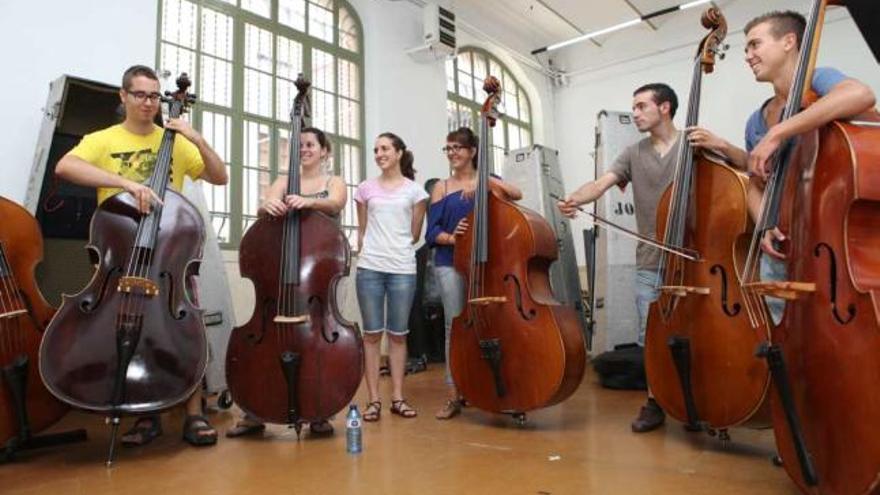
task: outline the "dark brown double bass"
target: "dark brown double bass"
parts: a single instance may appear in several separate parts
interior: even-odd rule
[[[299,433],[302,423],[325,420],[345,407],[355,394],[363,376],[364,357],[361,336],[356,324],[345,320],[340,313],[337,301],[337,286],[340,279],[350,273],[350,244],[336,221],[323,213],[312,210],[292,210],[280,219],[266,214],[250,227],[241,242],[239,259],[241,275],[253,281],[256,294],[255,312],[246,324],[233,330],[228,346],[226,358],[227,383],[234,400],[243,410],[265,422],[291,425]],[[310,84],[301,77],[296,82],[298,92],[291,114],[292,126],[289,142],[288,194],[300,194],[300,136],[304,118],[309,116],[308,88]]]
[[[64,295],[61,305],[45,332],[40,351],[40,371],[46,385],[55,396],[73,407],[112,416],[114,442],[120,415],[155,413],[185,401],[201,383],[207,360],[207,343],[201,310],[191,301],[187,281],[197,270],[205,238],[205,226],[198,209],[180,194],[168,188],[171,169],[171,156],[176,132],[165,129],[154,169],[147,185],[164,201],[154,204],[150,214],[143,215],[138,211],[136,199],[126,192],[119,193],[101,203],[92,219],[88,249],[96,260],[97,269],[88,285],[75,296]],[[169,97],[171,118],[179,117],[195,97],[185,91],[191,83],[184,73],[177,81],[178,90]],[[113,442],[107,464],[113,462]]]
[[[465,277],[467,290],[465,309],[453,320],[450,347],[450,366],[453,379],[463,397],[476,407],[491,412],[512,414],[520,422],[525,420],[525,412],[559,403],[571,395],[579,385],[584,372],[586,355],[584,336],[574,309],[562,305],[553,298],[548,272],[550,265],[558,256],[556,240],[548,222],[534,212],[513,204],[489,187],[491,161],[490,130],[497,117],[496,104],[501,88],[496,78],[489,76],[483,88],[489,95],[482,108],[478,162],[478,182],[474,211],[467,217],[470,227],[456,242],[453,265]]]
[[[696,262],[662,253],[659,270],[661,283],[658,300],[651,305],[648,318],[645,350],[646,372],[655,399],[670,416],[685,423],[688,430],[721,430],[721,438],[728,438],[727,428],[753,420],[766,425],[769,421],[766,400],[770,379],[766,363],[753,355],[757,346],[769,340],[767,326],[752,327],[742,304],[736,260],[742,261],[747,242],[739,242],[751,233],[752,223],[749,218],[746,199],[747,178],[715,157],[692,148],[684,137],[680,144],[674,181],[661,198],[657,211],[657,233],[666,245],[691,249],[701,254]],[[702,75],[713,71],[717,52],[721,50],[728,25],[718,8],[709,8],[702,17],[702,25],[712,31],[701,41],[694,64],[686,127],[698,125]]]
[[[789,140],[781,146],[767,184],[747,266],[750,309],[757,322],[768,319],[759,296],[768,294],[787,300],[781,322],[771,329],[772,344],[762,347],[760,354],[768,360],[773,378],[772,405],[774,433],[784,468],[803,493],[829,495],[880,494],[880,346],[880,120],[876,112],[847,121],[835,121]],[[810,94],[814,61],[828,0],[814,0],[801,46],[801,52],[782,120],[789,119],[802,109]],[[781,248],[786,255],[787,278],[781,281],[758,281],[758,257],[762,235],[777,225],[788,238]]]
[[[43,242],[37,221],[22,207],[7,199],[0,197],[0,374],[0,460],[8,459],[20,448],[27,445],[35,434],[55,423],[67,412],[68,407],[50,394],[41,381],[38,370],[38,352],[43,331],[54,313],[54,309],[45,300],[36,284],[33,271],[42,258]]]

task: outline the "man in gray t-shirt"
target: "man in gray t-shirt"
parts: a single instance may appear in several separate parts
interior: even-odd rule
[[[649,136],[626,148],[616,160],[610,170],[595,180],[582,186],[557,205],[561,212],[570,218],[576,216],[578,206],[595,201],[614,185],[622,187],[632,183],[638,233],[655,239],[657,205],[662,194],[672,182],[682,133],[677,130],[672,121],[678,104],[675,92],[667,85],[658,83],[643,86],[634,91],[632,108],[636,125],[640,132],[647,132]],[[635,292],[635,300],[639,317],[639,344],[643,346],[649,306],[657,297],[659,253],[657,249],[646,244],[638,244],[636,257],[637,265]],[[649,390],[648,401],[631,425],[634,432],[644,432],[652,430],[663,424],[666,415],[652,397]]]
[[[617,158],[609,170],[617,179],[616,184],[622,187],[632,183],[637,229],[639,234],[652,239],[656,238],[656,210],[661,196],[671,183],[673,178],[680,140],[676,137],[681,134],[673,129],[673,143],[663,155],[655,146],[653,135],[628,146]],[[660,250],[645,243],[641,243],[637,245],[636,256],[637,269],[658,272]],[[644,327],[640,331],[639,343],[643,345]]]

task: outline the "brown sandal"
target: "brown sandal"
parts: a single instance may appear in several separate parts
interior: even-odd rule
[[[231,429],[226,432],[226,437],[230,438],[234,438],[246,436],[255,436],[264,432],[266,428],[265,424],[249,419],[242,419]]]
[[[391,413],[398,415],[404,418],[413,418],[417,416],[417,411],[408,404],[405,399],[400,399],[398,400],[392,400],[390,409]]]
[[[435,413],[435,418],[439,420],[447,420],[452,418],[456,416],[461,413],[462,408],[462,404],[460,400],[454,399],[448,399],[442,409]]]
[[[379,420],[381,415],[381,409],[382,405],[380,401],[374,401],[367,404],[362,419],[368,422],[374,422]]]
[[[145,416],[137,419],[132,428],[122,435],[121,441],[124,446],[129,447],[142,446],[146,445],[162,434],[161,422],[159,416]]]

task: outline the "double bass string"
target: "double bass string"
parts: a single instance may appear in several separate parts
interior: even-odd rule
[[[672,185],[670,190],[672,205],[668,211],[663,243],[675,248],[683,248],[687,209],[693,175],[693,153],[685,134],[681,137]],[[691,87],[688,104],[688,113],[686,121],[686,128],[695,124],[699,109],[699,104],[701,92],[700,83],[702,76],[702,64],[699,52],[695,59]],[[661,251],[656,288],[665,283],[669,285],[675,285],[674,281],[670,278],[680,271],[680,264],[684,262],[674,257],[670,263],[669,252]]]
[[[749,249],[743,277],[745,283],[757,281],[760,279],[759,273],[761,242],[767,230],[776,226],[770,222],[777,222],[779,218],[771,218],[772,212],[776,212],[783,192],[783,181],[789,158],[787,151],[791,148],[792,138],[781,144],[772,160],[773,165],[761,203],[761,209]],[[811,55],[817,33],[808,28],[804,33],[797,66],[790,88],[787,101],[780,122],[788,120],[801,110]],[[749,296],[745,298],[750,319],[755,327],[767,320],[759,295],[744,287]],[[818,2],[814,2],[808,16],[808,26],[817,24],[822,11]],[[753,298],[757,300],[748,301]]]
[[[18,293],[18,289],[9,263],[6,256],[5,247],[0,241],[0,273],[6,274],[2,277],[2,298],[0,298],[0,310],[4,313],[11,312],[16,310],[15,300]],[[0,320],[0,330],[3,334],[2,348],[4,359],[18,348],[18,332],[12,329],[14,320],[16,323],[18,319],[6,318]]]
[[[163,209],[161,203],[157,203],[151,198],[151,210],[148,214],[140,216],[133,244],[132,250],[125,275],[149,280],[150,271],[152,262],[152,252],[157,240],[159,226]],[[166,130],[156,158],[156,167],[147,183],[151,191],[157,192],[160,197],[164,197],[165,186],[169,172],[173,147],[174,131]],[[138,319],[143,311],[147,296],[139,291],[127,291],[122,294],[123,299],[117,314],[117,330],[123,321],[141,327]],[[172,117],[179,117],[180,109],[175,106],[176,101],[172,106],[170,113]],[[185,285],[185,280],[180,282]]]
[[[8,309],[3,308],[3,312],[9,312],[19,310],[26,309],[26,305],[21,296],[22,293],[13,272],[6,253],[4,244],[0,243],[0,261],[3,265],[3,271],[6,275],[3,279],[3,291],[8,293],[9,305]],[[20,349],[24,348],[25,337],[19,330],[20,326],[18,317],[12,317],[9,321],[4,332],[7,337],[9,342],[7,352],[15,352]],[[4,306],[7,304],[3,301]]]
[[[677,182],[680,187],[675,196],[676,201],[674,229],[672,244],[674,248],[684,248],[686,227],[690,210],[690,201],[693,196],[695,174],[693,149],[687,140],[687,135],[682,135],[679,145],[679,152],[677,168],[678,178]],[[686,119],[686,128],[697,124],[700,108],[703,65],[700,53],[695,59],[688,105],[688,113]],[[669,274],[671,285],[679,285],[684,274],[686,261],[676,257],[672,262],[672,266]],[[677,298],[673,297],[668,300],[669,305],[666,310],[671,311]]]
[[[291,256],[298,256],[299,249],[289,249],[292,243],[300,243],[300,237],[297,232],[299,224],[294,217],[300,213],[295,210],[286,212],[283,219],[282,250],[281,260],[282,264],[279,285],[279,299],[277,313],[284,316],[296,316],[297,306],[297,288],[288,282],[288,276],[292,279],[297,278],[292,270],[299,270],[299,263],[295,260],[291,260]],[[299,194],[299,183],[300,179],[299,162],[300,145],[299,138],[302,126],[299,118],[293,117],[291,124],[291,130],[289,135],[288,178],[287,194]],[[278,342],[286,344],[291,343],[287,323],[282,323]],[[294,115],[296,112],[296,101],[294,107]]]

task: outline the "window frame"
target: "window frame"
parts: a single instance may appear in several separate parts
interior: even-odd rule
[[[302,73],[312,81],[312,50],[316,49],[333,56],[333,120],[336,128],[332,130],[324,129],[333,145],[332,174],[341,176],[345,182],[349,198],[345,208],[355,208],[352,197],[356,184],[348,183],[343,168],[343,145],[357,146],[357,170],[351,170],[362,180],[366,176],[365,55],[363,24],[354,6],[345,0],[333,0],[333,38],[330,42],[308,33],[312,7],[307,5],[304,20],[304,32],[279,22],[279,0],[270,0],[270,17],[264,17],[240,6],[243,0],[233,0],[234,4],[219,0],[186,0],[196,6],[195,19],[195,47],[191,48],[163,39],[164,0],[157,0],[156,68],[162,71],[162,50],[163,42],[193,52],[195,73],[190,75],[196,88],[201,79],[201,56],[210,54],[202,50],[203,9],[207,8],[232,18],[231,107],[198,100],[192,108],[190,117],[193,127],[201,132],[205,112],[222,115],[230,118],[228,168],[230,173],[228,201],[228,241],[219,243],[222,249],[237,249],[246,230],[245,219],[251,216],[244,214],[245,126],[248,121],[268,126],[269,136],[269,183],[286,171],[287,164],[278,163],[279,130],[289,133],[290,122],[279,119],[275,110],[279,73],[277,56],[273,57],[271,95],[272,117],[245,112],[246,37],[246,25],[252,25],[273,34],[273,53],[277,52],[277,37],[282,36],[300,44],[302,51]],[[339,115],[340,99],[345,98],[340,94],[339,59],[353,63],[358,69],[357,92],[358,96],[357,137],[352,138],[336,132],[341,129]],[[340,12],[343,8],[353,21],[357,30],[357,52],[340,47]],[[340,214],[342,228],[354,246],[358,225],[345,223],[347,211],[343,210]],[[213,223],[215,212],[211,212],[209,220]],[[316,3],[316,0],[305,0],[306,3]]]
[[[523,146],[531,146],[534,142],[533,115],[530,96],[508,66],[497,57],[487,50],[474,46],[466,46],[460,48],[452,60],[452,78],[454,82],[454,91],[450,91],[447,85],[447,116],[450,102],[470,111],[471,126],[476,133],[478,130],[479,116],[482,104],[476,101],[460,95],[459,69],[458,64],[460,55],[470,53],[473,68],[473,56],[477,54],[483,56],[486,60],[486,72],[501,80],[501,74],[491,74],[491,62],[495,63],[501,68],[502,73],[508,73],[515,83],[516,95],[523,94],[528,112],[528,120],[512,117],[504,112],[504,108],[501,108],[502,114],[498,122],[502,124],[503,146],[492,141],[491,146],[497,149],[501,149],[506,153],[510,151],[510,139],[509,128],[511,124],[528,131],[529,135],[528,143],[524,143]],[[500,173],[501,163],[493,163],[494,173]],[[483,94],[481,88],[473,88],[475,94]],[[461,122],[451,127],[450,131],[461,126]],[[450,76],[447,71],[446,76],[448,82]],[[502,87],[502,91],[506,91],[506,88]]]

